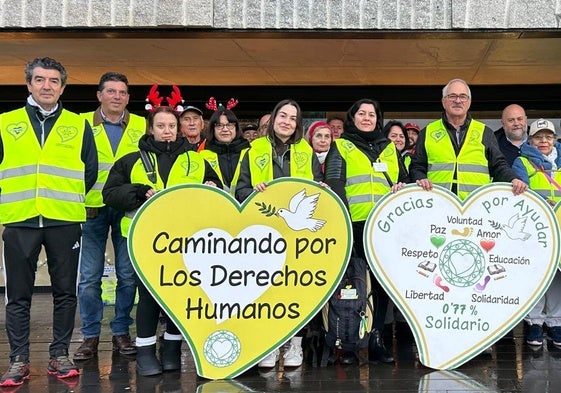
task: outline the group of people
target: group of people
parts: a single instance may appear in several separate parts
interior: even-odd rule
[[[0,386],[20,386],[29,376],[30,307],[38,256],[42,246],[46,251],[53,296],[53,340],[49,347],[48,373],[67,379],[80,374],[68,353],[78,301],[84,340],[74,353],[73,360],[87,360],[97,355],[103,314],[101,286],[109,230],[112,239],[117,280],[115,314],[110,323],[113,349],[123,355],[136,355],[136,368],[139,375],[152,375],[181,368],[181,332],[168,317],[159,359],[156,350],[160,307],[134,272],[127,250],[127,230],[137,209],[157,192],[175,184],[198,183],[223,188],[241,202],[254,192],[266,192],[269,181],[285,176],[310,179],[332,189],[347,206],[353,223],[356,256],[366,257],[362,241],[365,221],[378,200],[387,193],[397,192],[407,183],[414,182],[427,191],[435,184],[451,190],[462,200],[477,187],[492,181],[511,182],[514,195],[524,192],[529,185],[553,203],[561,197],[556,171],[561,161],[552,123],[542,119],[534,123],[526,135],[525,115],[519,116],[520,106],[509,106],[503,113],[504,139],[469,114],[472,97],[468,84],[459,78],[451,81],[442,89],[443,116],[421,130],[416,124],[391,121],[385,125],[379,102],[366,98],[356,101],[342,118],[334,117],[325,122],[314,122],[305,133],[301,108],[292,98],[281,101],[256,124],[242,128],[233,110],[219,106],[209,119],[207,137],[203,137],[203,111],[194,106],[152,105],[147,120],[126,110],[129,98],[127,77],[110,71],[101,77],[97,92],[99,107],[93,112],[78,115],[62,108],[60,100],[68,78],[63,65],[50,58],[39,58],[27,63],[25,73],[29,95],[23,108],[0,115],[0,221],[5,227],[3,235],[6,285],[6,325],[10,346],[10,367],[0,379]],[[373,360],[394,361],[382,339],[389,297],[372,275],[377,300],[368,354]],[[560,296],[548,293],[529,318],[534,345],[542,341],[545,313],[558,312]],[[284,366],[299,366],[303,362],[301,332],[286,344]],[[139,297],[136,313],[136,340],[130,339],[131,314],[137,289]],[[548,327],[555,343],[561,345],[560,319]],[[276,350],[260,362],[260,366],[274,367],[280,353]],[[256,156],[271,158],[256,168]],[[354,363],[354,354],[343,354],[345,363]],[[506,145],[513,153],[512,167],[507,158]],[[293,165],[295,155],[305,165]]]

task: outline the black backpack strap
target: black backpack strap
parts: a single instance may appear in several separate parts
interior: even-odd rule
[[[156,174],[153,161],[149,154],[145,151],[141,150],[139,151],[142,164],[149,180],[151,182],[155,184],[157,180]]]

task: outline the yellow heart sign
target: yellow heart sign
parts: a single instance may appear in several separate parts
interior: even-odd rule
[[[426,366],[437,369],[453,369],[463,364],[490,346],[522,320],[544,294],[557,270],[559,258],[559,226],[553,211],[543,198],[531,190],[519,195],[513,195],[511,185],[495,183],[478,188],[463,203],[451,192],[438,186],[428,193],[416,185],[408,185],[398,192],[382,198],[369,215],[365,228],[364,242],[369,263],[377,278],[407,319],[415,336],[421,362]]]
[[[298,332],[325,304],[341,278],[347,264],[352,246],[351,222],[346,209],[339,198],[331,191],[312,181],[284,178],[269,183],[265,191],[253,193],[242,205],[221,189],[200,185],[181,185],[161,191],[143,205],[134,218],[128,236],[129,254],[139,276],[155,298],[181,330],[191,348],[199,376],[211,379],[233,378],[255,364]]]

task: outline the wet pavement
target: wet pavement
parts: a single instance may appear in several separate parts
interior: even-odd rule
[[[97,357],[88,361],[77,363],[82,374],[76,378],[63,380],[47,375],[48,347],[52,334],[52,305],[50,293],[38,293],[33,297],[31,343],[31,378],[20,387],[0,388],[0,392],[139,392],[151,393],[192,392],[208,393],[255,392],[452,392],[549,392],[556,393],[561,392],[561,349],[554,347],[550,340],[539,350],[534,350],[524,343],[521,323],[510,334],[494,345],[488,353],[480,355],[454,371],[437,371],[426,368],[419,363],[415,344],[407,334],[399,334],[395,337],[389,337],[396,364],[370,364],[343,366],[313,367],[309,362],[298,368],[287,369],[259,369],[255,367],[232,380],[208,381],[197,376],[194,363],[187,345],[183,345],[182,370],[155,377],[142,377],[136,375],[134,359],[113,354],[108,324],[113,312],[112,307],[106,307],[99,353]],[[9,346],[4,332],[0,337],[0,372],[4,372],[8,365]],[[81,340],[78,317],[70,350],[71,354],[79,345]],[[5,333],[5,315],[3,307],[0,313],[0,327]]]

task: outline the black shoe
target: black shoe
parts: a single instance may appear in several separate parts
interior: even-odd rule
[[[378,330],[374,329],[371,333],[369,340],[369,349],[368,349],[370,361],[379,361],[383,363],[393,363],[394,359],[392,355],[386,350],[384,343]]]
[[[162,369],[161,365],[156,356],[156,344],[137,347],[136,366],[137,373],[142,376],[148,376],[157,375],[162,373]]]

